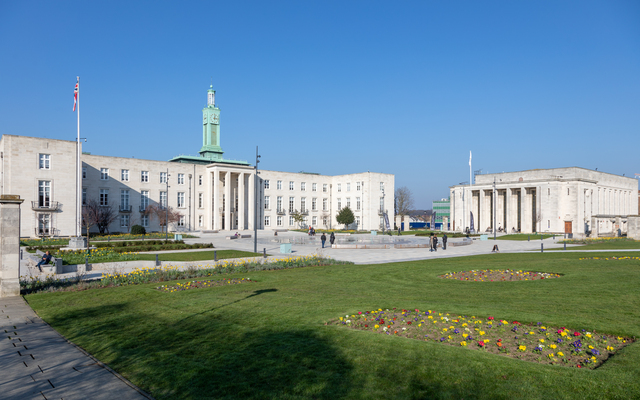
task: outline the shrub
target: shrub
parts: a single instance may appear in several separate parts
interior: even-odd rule
[[[146,230],[143,226],[139,225],[133,225],[131,228],[131,232],[129,232],[133,235],[146,235]]]

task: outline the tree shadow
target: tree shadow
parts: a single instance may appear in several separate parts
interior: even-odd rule
[[[226,307],[231,305],[265,293],[277,292],[277,289],[263,289],[261,290],[257,290],[252,293],[244,298],[240,299],[218,306],[212,308],[189,316],[176,322],[176,323],[181,323],[191,318],[197,317],[204,314]]]

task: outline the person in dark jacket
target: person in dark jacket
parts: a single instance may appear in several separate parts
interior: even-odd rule
[[[331,245],[333,245],[335,241],[335,236],[333,231],[330,235],[330,241]]]
[[[433,245],[434,251],[437,251],[438,238],[437,235],[434,235],[433,241]]]
[[[321,236],[322,248],[324,248],[326,240],[326,236],[324,232],[323,232]]]
[[[447,240],[447,236],[445,232],[443,235],[442,242],[442,246],[443,250],[446,250]]]
[[[36,266],[39,268],[40,272],[42,272],[42,267],[40,266],[48,264],[51,260],[52,257],[49,251],[46,251],[46,252]]]

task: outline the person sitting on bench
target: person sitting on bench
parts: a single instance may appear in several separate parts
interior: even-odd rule
[[[46,251],[46,252],[36,266],[37,266],[41,273],[42,271],[42,267],[40,267],[44,264],[45,265],[49,263],[50,262],[52,257],[49,251]]]

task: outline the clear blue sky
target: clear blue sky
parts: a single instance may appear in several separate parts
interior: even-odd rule
[[[408,186],[414,195],[416,208],[431,208],[431,201],[448,196],[449,186],[469,179],[468,154],[473,150],[473,168],[491,172],[576,166],[630,176],[640,172],[640,1],[314,1],[197,2],[139,1],[0,1],[0,133],[75,140],[76,116],[72,111],[76,75],[81,76],[81,135],[89,139],[83,148],[95,154],[165,160],[182,153],[196,155],[202,144],[201,111],[211,79],[221,108],[222,145],[226,157],[254,162],[256,144],[260,149],[263,170],[306,171],[332,175],[371,170],[395,174],[397,187]]]

